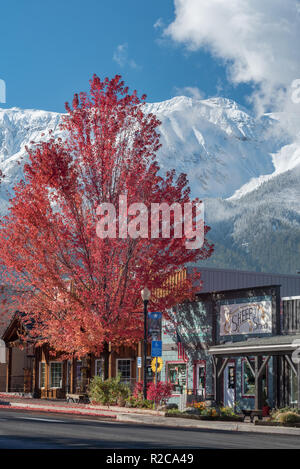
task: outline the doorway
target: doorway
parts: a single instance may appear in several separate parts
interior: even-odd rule
[[[203,400],[205,400],[205,362],[201,362],[196,364],[196,394]]]
[[[235,363],[231,361],[226,367],[224,371],[224,406],[229,407],[234,407],[235,403],[235,394],[236,380],[236,376]]]

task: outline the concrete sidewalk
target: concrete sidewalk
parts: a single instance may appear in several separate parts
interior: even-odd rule
[[[300,428],[284,427],[279,427],[275,426],[271,427],[267,426],[257,426],[252,423],[234,422],[212,421],[205,421],[171,417],[159,417],[136,414],[117,414],[117,420],[119,421],[162,426],[170,427],[191,428],[209,430],[244,432],[249,432],[271,434],[298,435],[300,436]],[[300,437],[299,439],[299,448],[300,446]]]
[[[95,416],[112,419],[120,422],[124,422],[157,426],[162,427],[193,428],[198,429],[220,431],[229,431],[259,433],[271,434],[300,435],[300,428],[259,426],[250,423],[236,422],[210,421],[204,421],[174,417],[165,417],[163,412],[145,409],[145,410],[115,406],[111,407],[86,404],[72,404],[65,401],[15,397],[1,392],[0,397],[0,408],[13,409],[33,410],[41,412],[53,412],[78,415],[84,415]]]

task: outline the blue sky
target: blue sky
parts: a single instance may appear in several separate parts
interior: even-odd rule
[[[102,78],[121,74],[130,89],[137,89],[139,94],[146,93],[148,102],[162,101],[182,92],[185,87],[197,87],[207,97],[218,95],[234,99],[247,106],[247,97],[251,92],[250,86],[245,84],[233,85],[227,78],[227,71],[222,60],[214,58],[202,48],[189,52],[183,44],[177,44],[169,38],[163,36],[163,29],[176,18],[173,0],[109,0],[52,0],[47,2],[39,0],[11,0],[1,4],[0,37],[0,79],[5,80],[7,89],[6,102],[2,107],[36,108],[60,112],[64,110],[64,101],[72,99],[73,93],[88,90],[89,85],[88,81],[94,72]]]

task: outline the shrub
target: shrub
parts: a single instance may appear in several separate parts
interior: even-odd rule
[[[284,424],[293,423],[300,423],[300,415],[297,413],[293,411],[289,411],[287,412],[279,412],[276,417],[276,421],[277,421]]]
[[[151,382],[147,384],[147,400],[153,402],[157,404],[166,404],[168,400],[172,394],[172,384],[167,382],[162,382],[160,381],[156,383]],[[143,382],[137,382],[134,389],[133,396],[137,399],[143,399]]]
[[[211,407],[207,408],[204,408],[201,412],[201,417],[206,417],[208,419],[214,419],[218,417],[218,413],[216,409],[217,408]]]
[[[133,395],[131,396],[129,396],[126,400],[126,405],[127,407],[136,408],[153,409],[153,403],[147,399],[145,400],[140,397],[136,397]]]
[[[152,401],[153,401],[157,404],[166,404],[169,398],[171,397],[172,393],[172,384],[167,382],[158,382],[156,383],[150,383],[147,392],[147,398]]]
[[[141,399],[143,396],[143,383],[142,381],[140,382],[136,382],[133,393],[133,396],[138,399]],[[149,384],[148,382],[147,388],[149,388]]]
[[[202,412],[206,407],[206,406],[205,402],[197,402],[193,404],[193,407],[199,411]]]
[[[236,415],[234,411],[231,407],[221,407],[219,410],[220,416],[223,417],[235,417]]]
[[[90,383],[88,393],[91,401],[97,403],[105,405],[125,405],[126,399],[130,396],[130,391],[129,387],[120,381],[120,376],[106,380],[102,380],[102,378],[98,376],[94,376]]]

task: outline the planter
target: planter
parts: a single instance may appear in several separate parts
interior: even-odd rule
[[[239,416],[235,417],[218,417],[204,416],[192,414],[172,413],[167,413],[166,412],[165,417],[181,418],[188,419],[192,419],[204,421],[214,421],[239,422],[243,422],[243,417]]]
[[[284,423],[269,421],[260,421],[258,420],[254,422],[256,426],[257,425],[259,426],[278,427],[287,427],[300,428],[300,423]]]

